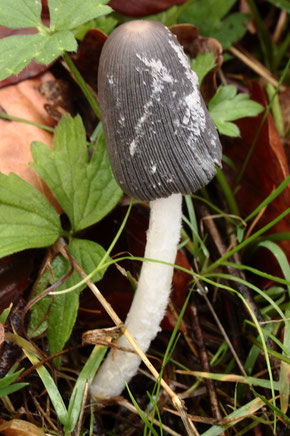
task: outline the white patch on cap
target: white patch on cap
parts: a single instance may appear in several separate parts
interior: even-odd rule
[[[174,83],[174,79],[167,69],[162,63],[160,59],[149,59],[145,56],[139,55],[141,54],[136,54],[137,58],[149,69],[150,74],[152,78],[152,85],[151,83],[152,90],[149,99],[145,104],[143,108],[144,111],[142,116],[139,119],[134,129],[135,131],[135,136],[129,145],[130,155],[134,157],[139,141],[145,133],[143,129],[143,125],[147,120],[151,114],[151,110],[150,109],[153,105],[153,101],[160,101],[160,96],[163,90],[166,83],[170,84]],[[137,71],[141,73],[141,68],[136,68]]]
[[[179,107],[183,113],[183,117],[181,120],[181,127],[191,131],[194,137],[198,137],[205,128],[206,124],[206,118],[204,110],[201,104],[200,94],[198,87],[198,80],[197,76],[190,66],[187,57],[184,52],[181,46],[173,40],[173,34],[169,31],[171,37],[169,39],[169,43],[177,55],[180,62],[185,71],[185,76],[188,80],[192,87],[192,92],[183,99],[179,101]]]

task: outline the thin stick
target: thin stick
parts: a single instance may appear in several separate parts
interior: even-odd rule
[[[114,322],[121,330],[123,334],[155,378],[156,380],[160,380],[161,385],[168,394],[169,395],[174,406],[179,413],[185,427],[189,436],[198,436],[199,434],[187,416],[182,400],[178,396],[169,386],[160,376],[158,372],[149,360],[144,352],[140,348],[128,331],[122,321],[101,293],[94,283],[90,280],[86,279],[87,275],[76,260],[71,255],[67,250],[67,246],[64,240],[60,238],[55,245],[56,248],[69,263],[73,266],[80,276],[81,278],[85,279],[88,286]]]
[[[279,86],[278,85],[278,80],[274,78],[268,70],[258,61],[247,52],[243,52],[238,49],[237,48],[233,46],[229,48],[229,50],[232,54],[238,58],[251,69],[257,73],[257,74],[265,79],[275,87]]]
[[[134,406],[126,400],[122,400],[118,401],[118,403],[119,405],[124,407],[132,412],[132,413],[137,414],[138,414],[138,412]],[[181,434],[176,432],[169,427],[162,423],[162,429],[172,436],[182,436]],[[157,419],[153,419],[154,424],[160,427],[160,423]],[[143,412],[145,416],[147,413],[147,412]],[[150,414],[149,417],[151,420]]]

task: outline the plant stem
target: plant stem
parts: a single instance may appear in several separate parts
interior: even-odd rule
[[[135,339],[142,351],[146,352],[152,340],[158,332],[160,323],[163,319],[168,302],[173,274],[173,267],[159,263],[143,262],[137,289],[129,312],[126,321],[126,326],[128,330]],[[151,201],[151,212],[145,252],[145,258],[164,261],[174,264],[180,235],[181,221],[181,194],[174,194],[167,198]],[[141,360],[138,355],[118,350],[111,351],[105,362],[99,370],[91,387],[92,396],[99,396],[108,397],[120,395],[126,384],[136,373]],[[126,348],[130,347],[127,338],[123,336],[118,342],[119,346]]]
[[[68,67],[75,79],[80,88],[87,99],[94,112],[99,119],[101,119],[101,116],[99,107],[98,103],[96,99],[90,90],[87,84],[78,70],[75,65],[70,56],[66,53],[63,53],[63,58]]]

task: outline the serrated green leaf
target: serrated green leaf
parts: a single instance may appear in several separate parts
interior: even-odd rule
[[[43,40],[41,41],[41,45],[39,45],[39,54],[34,55],[37,62],[47,65],[58,57],[62,55],[66,51],[77,51],[77,42],[72,32],[68,31],[61,31],[55,33],[52,35],[42,35]]]
[[[84,284],[77,289],[69,293],[46,297],[34,306],[33,305],[29,330],[29,334],[35,335],[34,330],[45,320],[44,328],[48,327],[47,333],[50,350],[52,354],[61,350],[69,338],[76,319],[79,302],[79,295],[86,285]],[[93,271],[105,255],[105,251],[101,246],[94,242],[86,240],[76,239],[72,239],[68,247],[70,252],[76,259],[87,273]],[[61,256],[57,256],[52,263],[53,275],[55,279],[54,281],[50,272],[46,272],[38,289],[37,294],[41,293],[48,285],[61,279],[70,269],[69,265]],[[81,279],[77,272],[74,272],[57,290],[61,291],[78,283]],[[102,278],[106,269],[104,268],[94,275],[92,280],[96,282]]]
[[[236,0],[195,0],[186,10],[181,16],[179,22],[191,22],[200,29],[200,34],[203,36],[212,37],[218,39],[224,48],[227,48],[231,45],[239,40],[246,32],[245,22],[249,19],[249,15],[240,13],[229,14],[224,20],[223,18],[231,9],[236,2]]]
[[[50,350],[52,354],[61,350],[69,338],[76,319],[79,305],[79,293],[87,286],[84,284],[77,289],[71,292],[54,297],[54,301],[49,313],[48,320],[48,327],[47,334]],[[73,239],[69,245],[69,251],[76,259],[88,274],[95,269],[105,254],[105,250],[101,246],[94,242],[86,240],[77,239]],[[60,291],[77,284],[81,279],[77,272],[74,272],[66,281],[63,285],[58,288]],[[100,270],[92,279],[94,282],[100,280],[106,270]],[[66,262],[62,260],[65,273],[69,272],[70,267]]]
[[[249,99],[248,94],[240,94],[236,95],[237,91],[236,87],[233,85],[227,85],[219,88],[214,96],[209,103],[208,108],[212,119],[220,133],[225,135],[234,137],[239,136],[239,130],[237,126],[230,122],[238,119],[258,115],[264,108],[259,104]]]
[[[77,47],[77,43],[73,35],[70,31],[57,32],[52,35],[47,34],[19,35],[10,36],[6,38],[0,39],[0,81],[13,74],[17,74],[24,68],[34,59],[43,64],[48,64],[66,51],[75,51]]]
[[[70,220],[73,232],[83,229],[97,222],[110,212],[120,199],[121,191],[112,174],[105,145],[103,140],[99,142],[94,151],[89,163],[88,158],[88,152],[84,128],[80,117],[73,118],[67,114],[61,120],[55,131],[54,149],[50,150],[42,143],[32,143],[32,152],[34,161],[31,165],[45,181],[54,193]]]
[[[41,11],[42,9],[41,0],[1,0],[0,5],[0,24],[9,28],[25,28],[42,26],[41,17]]]
[[[113,10],[108,6],[106,6],[107,0],[74,0],[73,2],[70,0],[48,0],[48,4],[50,12],[50,26],[51,30],[64,30],[73,29],[90,20],[109,13]]]
[[[12,172],[8,177],[0,173],[0,258],[15,252],[30,248],[45,247],[53,244],[62,232],[59,216],[49,202],[32,186],[14,174]]]
[[[202,82],[207,73],[215,67],[215,60],[214,56],[212,52],[206,52],[208,53],[198,54],[196,58],[191,61],[191,68],[194,70],[198,77],[199,83],[200,86]]]
[[[242,13],[233,13],[227,17],[216,26],[212,31],[210,36],[218,40],[221,44],[224,50],[228,49],[230,46],[240,40],[245,34],[247,30],[246,26],[246,22],[250,20],[250,15]]]
[[[10,36],[6,38],[0,39],[0,81],[11,75],[19,73],[23,68],[28,65],[38,51],[36,47],[40,41],[40,37],[38,33],[34,35],[24,35],[22,36],[18,35]]]

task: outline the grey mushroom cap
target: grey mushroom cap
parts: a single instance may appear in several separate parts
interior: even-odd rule
[[[192,71],[187,58],[175,36],[161,23],[141,20],[128,22],[116,28],[108,38],[103,48],[100,60],[98,78],[99,100],[105,137],[112,169],[116,180],[125,193],[139,200],[151,200],[167,197],[174,193],[190,194],[209,183],[216,173],[216,167],[221,165],[221,146],[217,132],[198,89],[198,80],[196,74]]]

